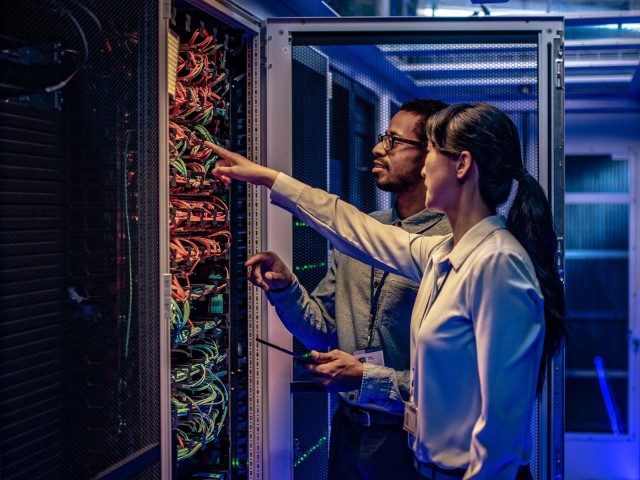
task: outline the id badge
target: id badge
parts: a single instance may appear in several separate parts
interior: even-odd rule
[[[362,363],[374,364],[375,365],[384,366],[384,357],[383,352],[381,348],[367,348],[369,349],[359,350],[353,353],[353,356],[357,359]]]
[[[413,436],[416,436],[417,428],[417,407],[411,402],[405,404],[404,418],[403,429]]]

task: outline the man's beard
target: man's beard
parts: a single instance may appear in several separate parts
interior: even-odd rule
[[[421,179],[420,169],[409,173],[405,172],[405,174],[401,176],[396,176],[391,180],[388,175],[387,178],[383,180],[377,179],[376,184],[377,188],[383,191],[395,194],[407,193],[411,189],[415,182],[415,178]],[[385,165],[384,167],[388,174],[389,170]]]
[[[396,194],[403,193],[409,190],[410,184],[404,177],[399,181],[383,181],[377,180],[376,183],[377,188],[384,191]]]

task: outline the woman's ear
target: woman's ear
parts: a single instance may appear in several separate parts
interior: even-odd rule
[[[470,152],[465,150],[463,150],[458,156],[456,160],[456,175],[459,180],[461,180],[469,176],[469,173],[474,169],[475,163]]]

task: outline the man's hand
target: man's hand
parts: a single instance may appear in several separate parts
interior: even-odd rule
[[[288,287],[294,281],[294,276],[283,261],[274,252],[259,252],[247,260],[244,265],[248,267],[248,280],[255,285],[267,292],[274,289],[283,289]]]
[[[327,353],[323,353],[313,350],[311,352],[311,356],[318,364],[309,364],[305,365],[305,369],[310,373],[316,383],[321,385],[330,392],[335,392],[357,390],[361,389],[364,368],[363,364],[352,355],[340,350],[335,349]]]

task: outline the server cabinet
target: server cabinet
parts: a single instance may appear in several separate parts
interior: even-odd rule
[[[127,2],[4,2],[0,7],[1,41],[0,68],[0,166],[3,175],[0,190],[0,303],[2,310],[0,336],[0,438],[0,476],[5,479],[159,478],[160,474],[160,364],[157,357],[162,345],[160,275],[163,249],[159,242],[160,218],[158,91],[163,80],[158,71],[159,3],[135,1]]]
[[[547,18],[454,19],[384,18],[309,18],[267,19],[264,30],[266,83],[265,130],[267,164],[341,196],[365,210],[388,207],[392,199],[372,191],[362,194],[366,180],[353,177],[369,169],[371,160],[362,144],[370,148],[402,102],[416,97],[437,98],[449,103],[485,101],[497,105],[509,114],[520,130],[525,166],[542,184],[552,204],[561,259],[563,243],[563,19]],[[271,409],[267,418],[286,418],[290,421],[271,423],[263,448],[268,449],[270,462],[262,468],[266,478],[322,479],[326,469],[326,444],[329,420],[335,401],[325,394],[293,393],[301,390],[295,381],[287,391],[287,381],[297,380],[295,369],[283,380],[279,357],[272,355],[266,367]],[[533,421],[534,449],[531,461],[534,479],[563,478],[563,355],[559,355],[548,373],[544,391],[538,398]],[[293,268],[307,288],[313,288],[328,264],[328,244],[287,214],[267,208],[266,247],[277,252]],[[267,310],[269,337],[278,338],[284,333],[273,310]],[[293,411],[289,418],[275,411],[273,405]],[[282,448],[276,452],[269,446],[277,444]]]
[[[235,182],[228,187],[210,174],[217,158],[206,144],[212,142],[253,157],[255,136],[249,133],[258,111],[250,110],[251,86],[257,76],[253,55],[258,28],[246,14],[240,15],[231,6],[215,2],[175,1],[166,16],[165,29],[168,87],[161,110],[168,112],[168,122],[159,126],[168,132],[168,158],[164,170],[169,203],[168,234],[164,238],[170,247],[167,277],[172,284],[164,292],[171,305],[169,328],[170,363],[163,378],[171,378],[168,387],[171,407],[162,418],[165,423],[164,441],[171,447],[170,463],[165,466],[164,478],[184,479],[211,478],[222,480],[249,478],[249,399],[256,374],[248,359],[255,334],[249,332],[248,289],[244,263],[249,252],[248,186]]]
[[[242,184],[226,189],[207,174],[213,159],[200,140],[216,141],[251,155],[255,141],[247,134],[253,118],[247,88],[256,76],[251,65],[258,27],[246,13],[218,3],[67,0],[40,3],[24,0],[1,5],[0,148],[3,181],[0,189],[2,345],[1,366],[0,475],[5,479],[247,478],[249,376],[247,318],[247,285],[242,264],[247,254],[247,190]]]

